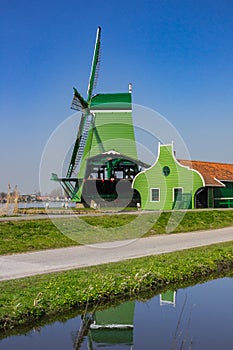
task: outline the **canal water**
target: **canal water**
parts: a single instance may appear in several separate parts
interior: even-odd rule
[[[179,350],[183,349],[202,350],[233,350],[233,278],[228,277],[210,281],[183,289],[171,290],[144,301],[129,301],[118,306],[95,312],[93,315],[89,315],[85,318],[78,316],[71,318],[64,322],[56,322],[50,325],[35,328],[24,334],[3,338],[0,342],[0,350],[31,350],[52,349],[61,350],[84,349],[110,349],[121,350],[132,349],[136,350],[155,349],[163,350],[174,349]]]

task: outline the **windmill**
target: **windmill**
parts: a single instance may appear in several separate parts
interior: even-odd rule
[[[129,91],[125,93],[106,93],[93,95],[93,91],[96,86],[99,70],[100,58],[100,46],[101,28],[98,26],[87,93],[87,99],[84,99],[75,87],[71,108],[82,113],[77,135],[74,145],[72,154],[66,177],[62,178],[58,178],[57,174],[52,174],[52,180],[59,181],[67,194],[74,202],[85,202],[89,205],[91,200],[99,196],[105,200],[113,200],[117,198],[116,187],[118,180],[132,179],[139,171],[139,166],[145,165],[137,160],[137,155],[133,123],[132,120],[131,84],[129,84]],[[125,192],[126,197],[132,195],[131,182],[128,181]]]

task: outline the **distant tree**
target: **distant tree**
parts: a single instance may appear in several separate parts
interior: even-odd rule
[[[41,192],[39,191],[34,190],[36,191],[34,192],[37,197],[40,197],[41,196]]]
[[[0,192],[0,198],[2,199],[6,199],[7,195],[8,194],[4,192]]]
[[[63,198],[64,196],[64,195],[63,191],[61,187],[57,187],[57,188],[52,190],[50,193],[50,197],[55,198]]]

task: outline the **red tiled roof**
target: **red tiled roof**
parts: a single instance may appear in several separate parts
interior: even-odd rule
[[[205,183],[206,186],[214,186],[223,187],[223,185],[220,181],[233,181],[233,164],[221,163],[212,162],[196,161],[183,160],[179,160],[179,161],[182,165],[187,166],[196,170],[203,176]]]

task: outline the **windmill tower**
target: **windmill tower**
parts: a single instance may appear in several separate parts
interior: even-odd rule
[[[76,202],[85,202],[89,205],[92,199],[98,202],[98,198],[106,201],[111,201],[117,198],[117,194],[116,187],[119,181],[126,180],[124,192],[126,197],[132,196],[131,182],[134,177],[139,171],[139,166],[144,165],[137,160],[137,155],[134,130],[132,119],[131,83],[129,86],[129,91],[122,93],[109,93],[92,95],[96,85],[99,71],[100,55],[100,46],[101,28],[98,26],[92,64],[87,93],[87,99],[83,98],[75,87],[71,108],[82,112],[81,118],[76,139],[67,173],[65,178],[58,178],[57,174],[52,174],[52,180],[59,181],[70,198]]]

